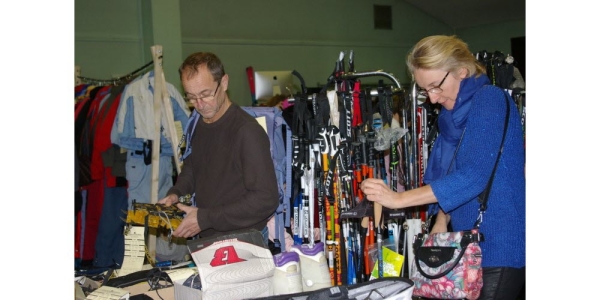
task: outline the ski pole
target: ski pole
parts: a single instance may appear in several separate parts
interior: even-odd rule
[[[301,206],[302,192],[303,191],[300,191],[294,200],[294,213],[293,232],[294,236],[293,234],[294,245],[301,245],[302,243],[302,239],[300,235],[300,215],[299,211]]]
[[[378,268],[378,278],[383,278],[383,271],[382,240],[382,230],[381,226],[382,218],[382,208],[381,204],[377,203],[374,203],[374,221],[376,225],[377,229],[376,228],[377,234],[377,246]]]
[[[342,285],[342,270],[341,247],[341,230],[339,220],[340,201],[338,176],[336,176],[336,180],[334,180],[334,200],[335,198],[333,209],[333,233],[335,241],[334,244],[335,255],[334,257],[336,276],[336,285]]]
[[[309,182],[312,182],[312,165],[310,161],[310,146],[305,144],[304,148],[305,152],[305,159],[309,160],[305,165],[305,169],[302,178],[301,182],[303,191],[302,208],[302,234],[303,240],[309,240],[310,218],[310,206],[310,199],[313,192],[309,186]]]
[[[320,210],[319,219],[321,235],[322,240],[326,235],[327,228],[326,223],[326,206],[324,202],[325,195],[327,194],[327,188],[325,184],[325,180],[328,173],[329,168],[328,167],[329,163],[328,152],[329,154],[328,139],[326,136],[326,131],[325,127],[320,127],[318,130],[318,135],[316,139],[319,144],[319,148],[321,155],[321,171],[319,175],[319,206]]]
[[[315,222],[314,213],[315,215],[315,204],[314,206],[315,199],[314,197],[315,193],[314,189],[315,179],[315,174],[318,170],[318,160],[319,154],[318,156],[319,147],[318,143],[312,143],[311,145],[310,162],[312,169],[309,179],[309,212],[310,234],[309,245],[311,248],[314,246],[315,238],[314,234]]]
[[[332,184],[334,181],[334,175],[336,167],[336,163],[338,158],[338,153],[336,147],[330,147],[330,151],[329,153],[331,157],[325,181],[326,201],[327,208],[326,212],[328,233],[327,240],[327,245],[330,261],[329,267],[332,281],[332,285],[336,285],[335,266],[334,254],[335,248],[335,242],[334,238],[335,230],[335,213],[334,208],[335,204],[334,193]],[[331,135],[329,131],[325,137],[330,139]],[[335,144],[335,138],[334,140],[332,144]],[[331,133],[333,133],[332,129]]]
[[[397,192],[398,188],[397,189],[398,183],[398,174],[397,176],[398,170],[399,158],[397,146],[398,146],[398,139],[392,133],[392,138],[390,150],[390,186],[392,191]],[[398,223],[390,224],[391,225],[395,225],[394,227],[393,234],[394,238],[395,250],[397,253],[399,250],[399,245],[400,239],[398,233],[399,233],[398,228]]]
[[[339,191],[339,170],[341,167],[340,159],[341,151],[339,151],[339,143],[340,139],[338,127],[331,125],[329,129],[328,135],[330,139],[330,157],[333,157],[332,161],[333,165],[330,165],[330,171],[333,175],[333,189],[334,199],[332,219],[332,228],[334,241],[335,259],[334,261],[336,273],[336,285],[342,285],[341,266],[341,247],[339,217],[340,194]]]
[[[326,243],[327,247],[328,263],[331,282],[331,286],[335,286],[335,272],[334,265],[333,232],[332,227],[333,229],[333,223],[332,219],[333,211],[333,203],[329,198],[325,199],[326,211],[326,224],[327,230]]]

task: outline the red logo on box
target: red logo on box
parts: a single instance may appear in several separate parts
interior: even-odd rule
[[[215,252],[214,257],[209,264],[213,267],[236,263],[242,262],[247,260],[239,258],[238,254],[233,246],[228,246],[219,248]]]

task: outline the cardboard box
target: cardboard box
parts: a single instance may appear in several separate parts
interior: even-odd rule
[[[88,291],[93,291],[99,288],[101,284],[84,276],[80,276],[75,278],[75,300],[83,300],[87,298],[83,289],[84,288]]]
[[[239,285],[237,285],[233,288],[229,287],[222,289],[216,288],[214,291],[203,297],[203,291],[183,285],[186,280],[178,280],[174,281],[174,300],[185,300],[230,299],[240,299],[264,297],[272,295],[271,288],[271,283],[272,277],[260,280],[249,282]]]

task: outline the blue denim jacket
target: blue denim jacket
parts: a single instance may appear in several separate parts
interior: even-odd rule
[[[111,132],[111,142],[129,150],[141,151],[144,150],[144,144],[149,138],[137,136],[136,131],[140,133],[140,129],[135,127],[141,124],[153,125],[153,115],[152,113],[154,88],[154,71],[150,72],[128,84],[125,88],[122,95],[122,100],[119,104],[117,116],[115,118]],[[167,83],[167,88],[173,112],[174,120],[180,122],[184,127],[188,121],[190,112],[180,93],[175,88],[172,84]],[[161,124],[161,140],[160,142],[161,156],[174,156],[172,144],[165,137],[164,130],[166,129]],[[176,142],[179,142],[180,137],[176,136]],[[164,116],[162,122],[164,124]]]

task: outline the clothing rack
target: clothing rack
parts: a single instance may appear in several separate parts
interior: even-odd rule
[[[133,71],[126,75],[117,78],[111,79],[97,79],[80,76],[79,75],[80,70],[79,66],[75,66],[75,70],[76,84],[78,79],[83,82],[94,85],[99,86],[112,85],[114,86],[123,84],[129,82],[147,68],[154,64],[154,60],[147,63],[141,67]],[[159,57],[162,58],[162,56]]]

